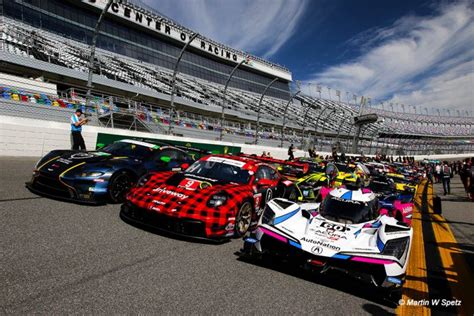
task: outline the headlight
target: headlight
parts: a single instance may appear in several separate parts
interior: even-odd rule
[[[387,242],[382,252],[383,255],[392,256],[397,257],[395,258],[400,259],[403,255],[407,246],[409,241],[409,237],[404,237],[402,238],[394,239]]]
[[[227,194],[226,194],[222,192],[214,195],[208,200],[207,205],[209,207],[218,207],[224,205],[227,201],[228,197]]]
[[[80,175],[80,177],[93,177],[93,178],[102,176],[105,173],[101,172],[82,172]]]
[[[262,216],[262,224],[267,224],[272,225],[275,217],[275,213],[274,212],[269,205],[266,205]]]

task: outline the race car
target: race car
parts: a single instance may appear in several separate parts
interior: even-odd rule
[[[240,255],[257,259],[268,255],[274,259],[298,264],[303,267],[323,273],[333,270],[338,270],[346,272],[389,291],[400,289],[404,281],[409,257],[413,232],[412,228],[392,217],[387,216],[387,211],[379,208],[378,200],[370,190],[360,189],[355,191],[344,189],[334,189],[321,203],[307,203],[299,205],[284,199],[274,199],[268,202],[256,228],[244,237],[244,245]]]
[[[400,174],[392,173],[387,173],[386,176],[394,181],[395,185],[397,191],[402,192],[410,192],[414,193],[417,189],[417,185],[406,179],[404,175]]]
[[[367,180],[370,173],[366,166],[360,163],[352,163],[346,164],[336,162],[338,163],[331,163],[327,164],[326,169],[326,174],[330,175],[330,177],[335,179],[331,185],[335,187],[339,187],[344,184],[351,183],[358,186],[364,184]]]
[[[393,193],[391,194],[379,197],[379,201],[380,207],[387,210],[389,216],[396,218],[399,222],[404,222],[411,227],[411,222],[415,206],[413,202],[413,194],[407,194]]]
[[[248,158],[223,155],[202,157],[185,171],[176,173],[158,173],[149,175],[140,181],[136,188],[132,189],[121,209],[121,216],[124,220],[177,234],[196,238],[221,240],[243,235],[251,226],[255,225],[267,201],[274,197],[296,198],[295,189],[293,183],[285,178],[273,167],[265,163]]]
[[[396,192],[396,188],[394,180],[389,178],[384,175],[378,175],[380,176],[375,176],[371,178],[368,186],[367,187],[372,191],[379,197],[392,194]]]
[[[306,162],[298,161],[290,161],[278,159],[270,157],[263,157],[255,155],[252,155],[241,153],[240,152],[239,156],[256,160],[263,162],[273,166],[283,175],[288,179],[293,181],[309,172],[310,170],[310,163]]]
[[[141,176],[151,171],[165,171],[185,169],[195,161],[189,151],[166,145],[133,140],[119,140],[97,151],[54,150],[47,154],[36,164],[31,181],[26,183],[26,187],[34,193],[54,198],[89,204],[100,204],[108,202],[118,203],[123,202],[125,195]]]

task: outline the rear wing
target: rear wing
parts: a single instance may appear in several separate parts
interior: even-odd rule
[[[212,154],[212,152],[207,150],[181,145],[174,144],[166,142],[143,138],[142,141],[154,144],[161,146],[168,146],[172,147],[177,148],[184,151],[189,152],[197,153],[203,156],[206,155]]]
[[[309,170],[309,163],[289,161],[267,157],[261,157],[261,156],[245,154],[242,153],[238,156],[259,161],[264,162],[275,166],[281,174],[291,177],[300,177],[306,174]]]

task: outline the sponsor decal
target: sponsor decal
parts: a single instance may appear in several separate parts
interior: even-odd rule
[[[323,251],[324,250],[320,247],[318,246],[314,246],[311,248],[311,252],[317,254],[321,254]]]
[[[93,154],[84,152],[80,152],[82,153],[77,153],[73,154],[68,158],[70,159],[84,159],[93,158],[94,156]]]
[[[357,204],[363,204],[363,202],[355,200],[351,200],[342,198],[340,197],[332,196],[333,199],[337,201],[348,203]]]
[[[56,160],[58,161],[56,162],[58,162],[68,165],[74,162],[72,161],[64,158],[60,158]]]
[[[226,231],[230,231],[234,230],[235,226],[235,224],[231,222],[230,223],[229,222],[225,228]]]
[[[211,157],[207,159],[207,161],[214,162],[222,163],[227,164],[238,167],[242,168],[245,164],[245,162],[229,159],[225,158],[215,157]]]
[[[153,200],[152,203],[160,205],[164,205],[167,203],[157,200]]]
[[[157,192],[163,194],[170,195],[178,198],[182,200],[187,199],[189,196],[182,193],[177,192],[170,190],[169,190],[165,187],[163,188],[157,188],[153,190],[153,192]]]
[[[336,241],[340,239],[347,239],[347,237],[343,235],[337,233],[333,231],[335,230],[326,229],[328,230],[314,229],[310,229],[314,234],[319,236],[324,237],[333,241]]]
[[[273,191],[271,189],[267,189],[265,201],[268,202],[270,199],[271,201],[271,199],[273,195]]]
[[[407,207],[403,207],[402,210],[403,213],[411,213],[412,211],[412,206],[405,206]]]
[[[340,249],[340,247],[338,247],[324,241],[311,239],[309,238],[304,237],[300,240],[305,242],[315,244],[313,245],[324,247],[335,251],[339,251]]]
[[[320,226],[327,229],[328,230],[338,231],[341,232],[350,231],[350,228],[343,226],[338,225],[326,222],[322,222]]]

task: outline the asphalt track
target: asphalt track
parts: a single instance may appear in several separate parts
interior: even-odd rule
[[[37,197],[26,190],[23,183],[30,178],[35,159],[1,158],[0,163],[0,212],[2,219],[0,223],[0,314],[39,313],[43,314],[72,313],[156,313],[179,314],[329,314],[333,315],[378,314],[391,314],[396,312],[397,303],[386,299],[371,287],[338,273],[332,273],[324,276],[316,275],[274,263],[253,264],[239,260],[236,254],[243,242],[237,240],[217,245],[179,239],[131,226],[119,219],[119,205],[109,205],[96,207],[84,206]]]

